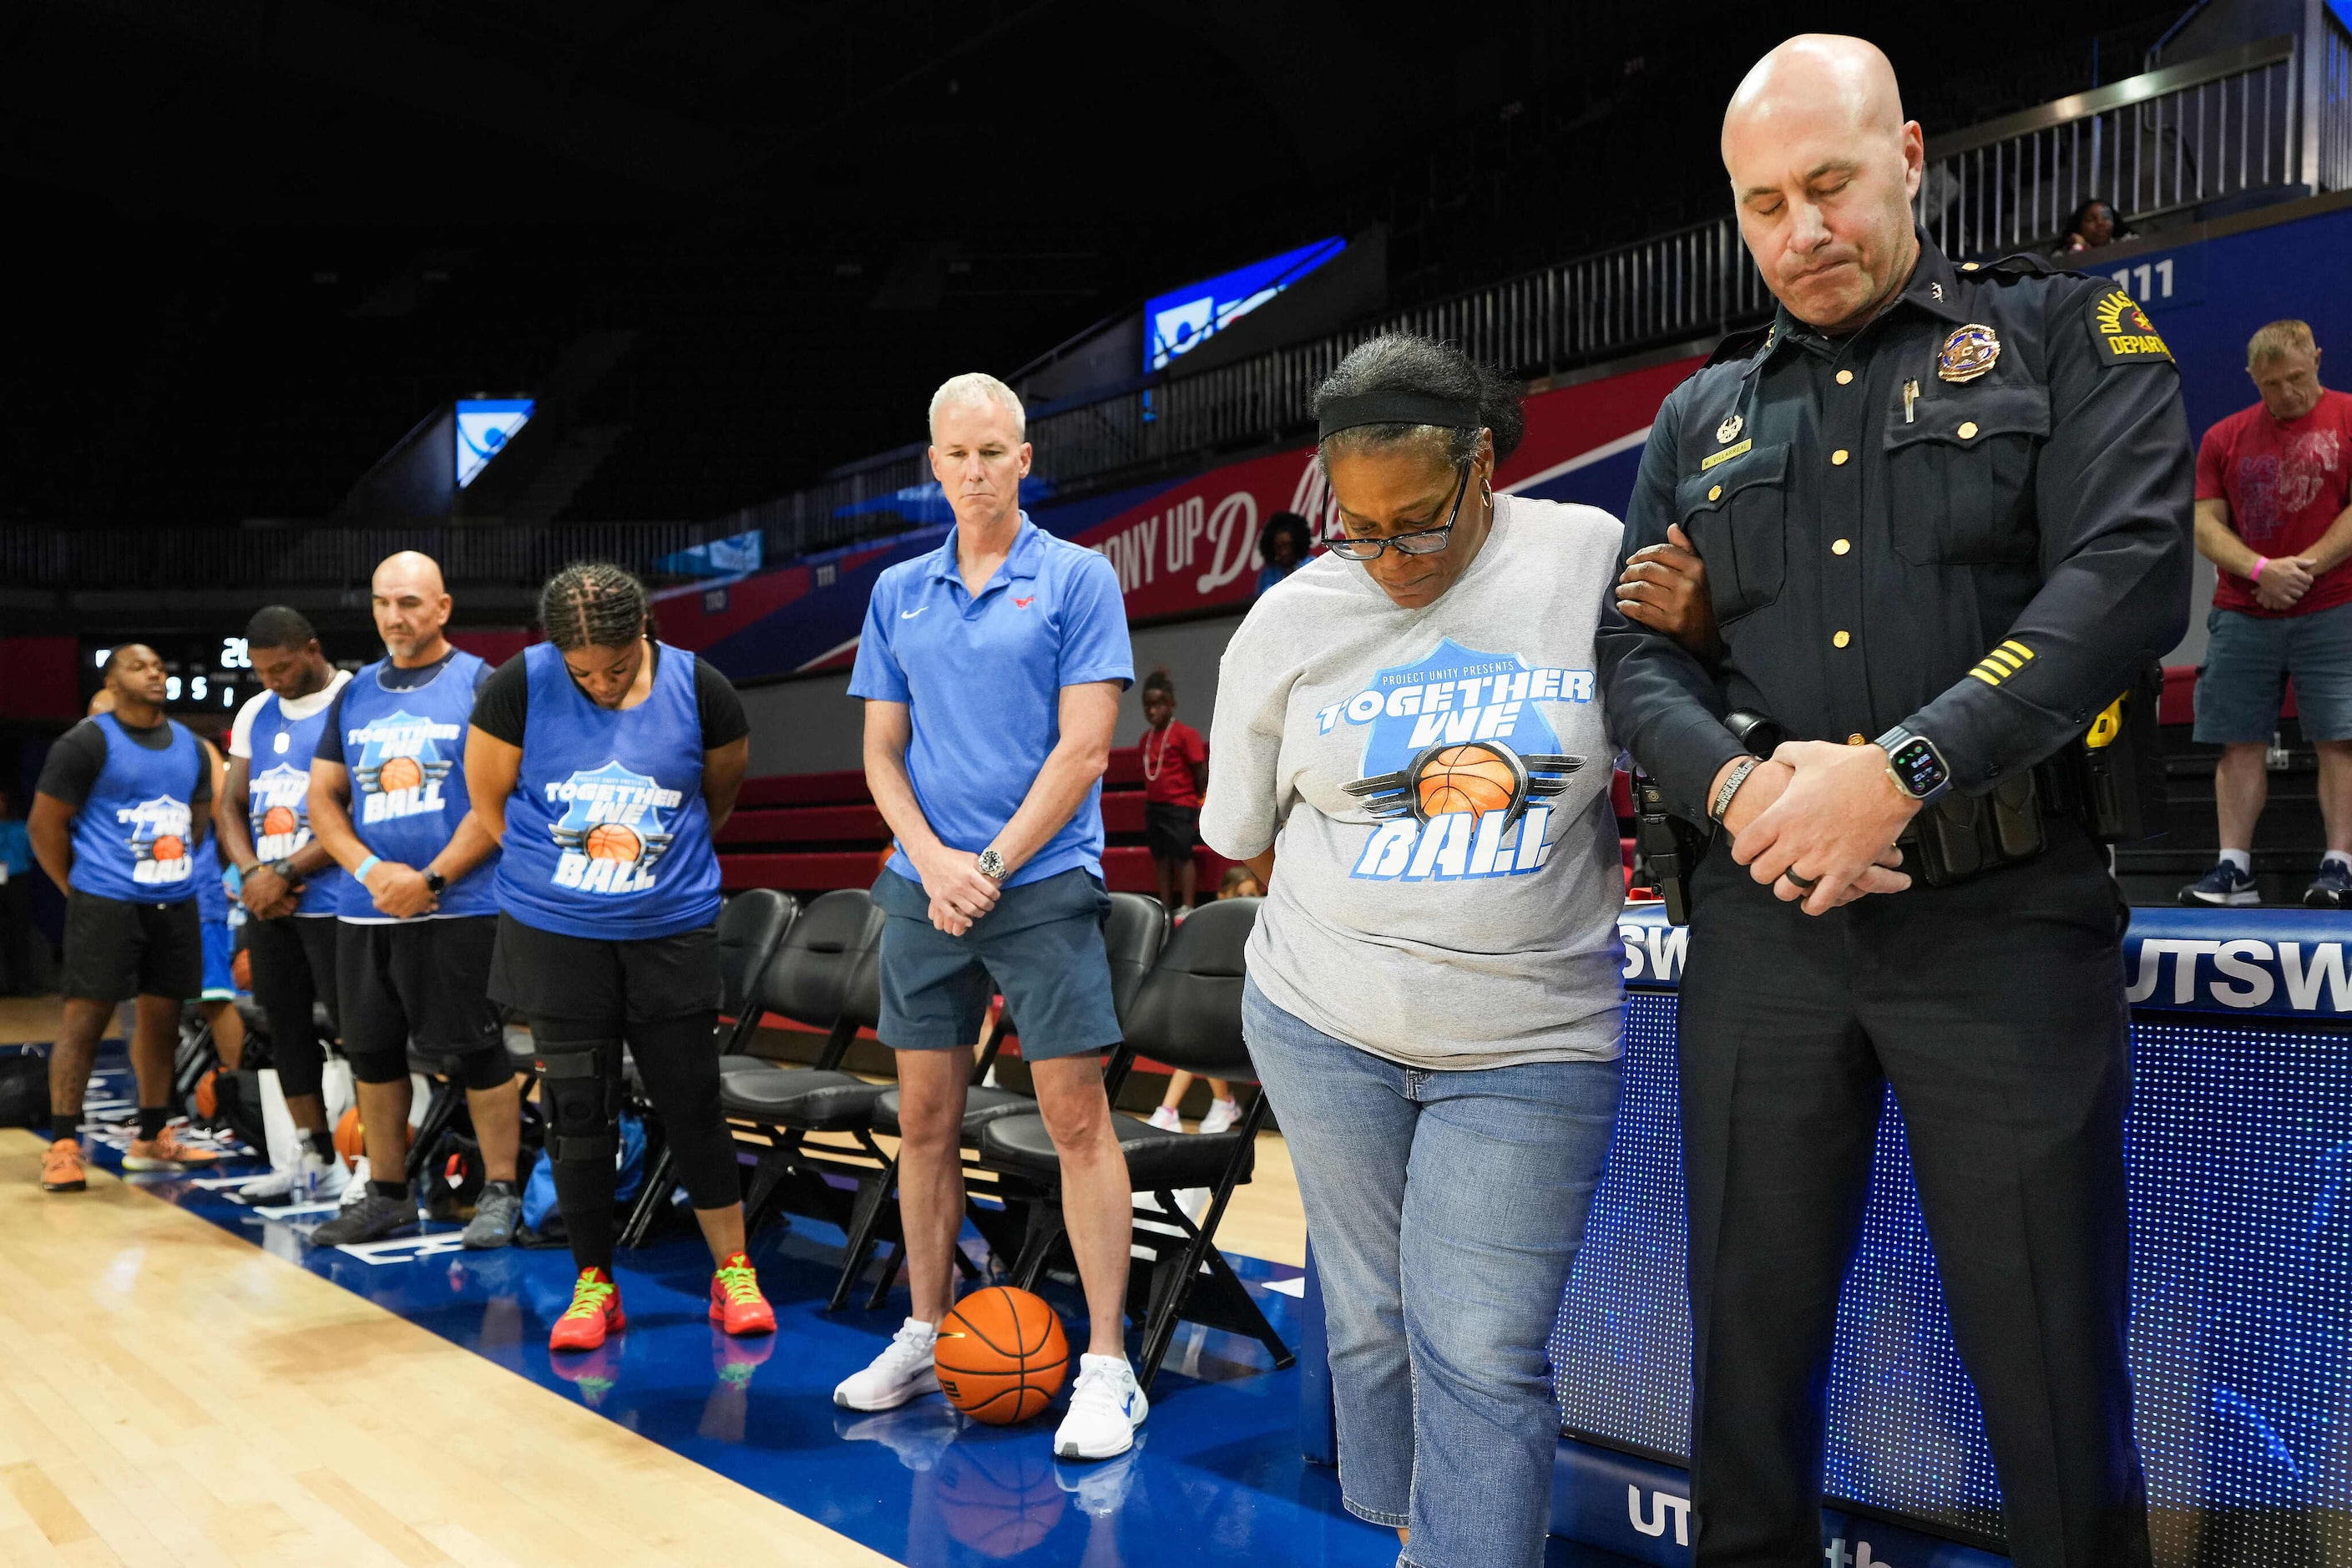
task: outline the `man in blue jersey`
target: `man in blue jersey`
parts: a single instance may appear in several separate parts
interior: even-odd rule
[[[469,1248],[508,1246],[520,1222],[520,1090],[488,984],[496,931],[496,843],[472,813],[462,763],[467,726],[488,664],[449,645],[444,631],[453,605],[436,563],[417,552],[400,552],[382,563],[372,578],[372,610],[388,657],[360,670],[331,705],[310,763],[310,819],[321,845],[347,872],[338,900],[337,957],[345,1052],[353,1068],[370,1179],[339,1215],[310,1234],[313,1244],[331,1247],[379,1239],[415,1226],[418,1209],[405,1179],[411,1095],[409,1041],[458,1062],[487,1180],[463,1238]]]
[[[835,1388],[836,1404],[861,1411],[888,1409],[940,1386],[931,1368],[937,1323],[952,1303],[951,1252],[964,1214],[960,1135],[972,1053],[992,991],[1005,994],[1062,1171],[1064,1216],[1088,1302],[1091,1342],[1053,1447],[1060,1458],[1102,1459],[1128,1450],[1148,1406],[1124,1353],[1124,1300],[1132,1230],[1129,1179],[1105,1093],[1099,1054],[1120,1040],[1101,924],[1110,906],[1102,884],[1099,785],[1132,664],[1120,589],[1107,560],[1034,527],[1019,510],[1019,487],[1032,458],[1018,396],[994,377],[968,374],[947,382],[932,398],[930,461],[958,521],[938,551],[885,571],[874,589],[849,694],[866,700],[865,759],[868,783],[898,845],[874,891],[887,917],[881,943],[881,1040],[896,1051],[901,1092],[898,1189],[913,1296],[911,1314],[876,1362]]]
[[[202,989],[202,946],[194,877],[209,826],[213,793],[208,761],[193,733],[163,715],[167,677],[162,658],[148,646],[132,642],[110,650],[103,677],[114,707],[78,724],[53,747],[39,777],[28,829],[41,868],[67,896],[63,1019],[49,1065],[53,1140],[43,1162],[42,1185],[51,1193],[85,1190],[86,1166],[78,1131],[84,1092],[103,1028],[121,1000],[138,997],[131,1052],[140,1099],[137,1136],[126,1151],[127,1170],[178,1171],[215,1163],[217,1155],[183,1142],[170,1125],[173,1058],[181,1005]]]
[[[265,689],[241,706],[231,727],[227,778],[217,824],[223,859],[238,871],[254,994],[268,1019],[273,1058],[286,1106],[302,1143],[293,1163],[240,1190],[249,1201],[331,1196],[343,1186],[322,1092],[325,1046],[314,1016],[317,1003],[336,1017],[334,919],[343,874],[312,834],[307,804],[310,762],[331,705],[351,678],[328,663],[310,621],[291,607],[271,605],[253,614],[246,632],[251,665]]]

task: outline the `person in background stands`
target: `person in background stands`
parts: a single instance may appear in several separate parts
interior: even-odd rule
[[[32,952],[37,934],[32,924],[30,873],[34,864],[30,838],[25,823],[16,816],[12,793],[0,788],[0,994],[32,994],[40,987],[47,966],[37,962]]]
[[[203,949],[203,987],[198,1000],[224,1071],[241,1067],[246,1036],[244,1016],[235,1005],[238,988],[234,974],[236,935],[232,914],[232,884],[242,885],[234,867],[221,858],[221,835],[215,834],[198,852],[195,878]],[[205,752],[215,801],[226,797],[227,763],[215,739],[213,734],[197,737]]]
[[[2208,623],[2209,641],[2195,690],[2194,740],[2223,747],[2215,775],[2221,858],[2212,870],[2180,892],[2184,904],[2245,905],[2261,901],[2250,864],[2256,826],[2268,798],[2267,750],[2278,726],[2286,682],[2292,679],[2302,732],[2316,750],[2327,850],[2303,902],[2315,909],[2352,906],[2352,395],[2324,388],[2319,380],[2320,353],[2305,322],[2287,319],[2264,325],[2248,342],[2248,371],[2261,401],[2217,423],[2204,436],[2197,462],[2196,546],[2220,571]]]
[[[958,521],[938,551],[885,570],[874,588],[848,692],[865,700],[865,768],[873,795],[900,848],[873,887],[886,920],[880,942],[881,1041],[895,1051],[902,1098],[899,1193],[911,1289],[910,1315],[871,1364],[835,1388],[836,1405],[866,1412],[891,1409],[940,1388],[933,1366],[937,1325],[954,1300],[951,1256],[965,1212],[960,1141],[966,1086],[992,990],[1003,993],[1062,1171],[1064,1213],[1089,1314],[1088,1340],[1054,1450],[1060,1458],[1105,1459],[1129,1450],[1149,1407],[1124,1352],[1124,1311],[1133,1213],[1129,1172],[1110,1119],[1099,1055],[1120,1040],[1102,926],[1111,904],[1101,880],[1100,782],[1132,664],[1119,586],[1107,559],[1043,531],[1020,512],[1020,487],[1032,458],[1018,395],[996,378],[971,373],[945,382],[931,398],[929,461]]]
[[[311,623],[293,608],[272,605],[254,613],[246,629],[252,668],[265,689],[240,707],[231,731],[226,785],[218,823],[222,858],[238,871],[255,994],[268,1020],[272,1055],[288,1110],[305,1145],[294,1166],[251,1183],[239,1195],[263,1200],[320,1195],[320,1181],[341,1184],[322,1093],[325,1050],[314,1006],[322,1002],[331,1021],[338,1016],[334,979],[334,913],[343,873],[311,833],[307,802],[310,762],[329,707],[351,678],[327,662]]]
[[[1172,1072],[1161,1103],[1149,1118],[1152,1126],[1173,1131],[1181,1130],[1181,1103],[1194,1080],[1194,1075],[1180,1069]],[[1200,1124],[1201,1133],[1212,1134],[1227,1130],[1239,1117],[1239,1108],[1227,1080],[1211,1078],[1212,1104]],[[1216,897],[1219,900],[1238,897],[1263,897],[1263,887],[1249,865],[1230,865],[1223,876]]]
[[[1283,511],[1274,514],[1262,530],[1257,545],[1263,564],[1258,575],[1255,592],[1261,595],[1282,581],[1306,563],[1312,549],[1313,534],[1307,519],[1294,512]]]
[[[53,747],[40,774],[28,830],[38,862],[67,898],[63,1020],[48,1069],[53,1127],[40,1180],[47,1192],[85,1190],[86,1163],[78,1134],[82,1100],[100,1036],[117,1003],[138,997],[131,1049],[140,1100],[137,1132],[123,1159],[127,1170],[173,1172],[215,1163],[218,1155],[183,1142],[170,1124],[173,1059],[181,1005],[202,990],[202,943],[194,879],[198,849],[206,838],[214,791],[205,754],[190,731],[163,715],[167,679],[162,658],[147,645],[128,642],[109,653],[104,677],[114,708],[74,727]]]
[[[1170,672],[1162,666],[1152,670],[1142,684],[1141,700],[1148,728],[1138,744],[1146,784],[1145,810],[1147,840],[1158,876],[1160,900],[1180,919],[1193,907],[1197,894],[1197,851],[1200,805],[1207,780],[1207,750],[1199,731],[1174,720],[1177,701]]]
[[[416,1224],[416,1205],[405,1178],[413,1092],[407,1055],[410,1043],[457,1057],[486,1180],[462,1238],[469,1249],[509,1246],[520,1223],[520,1088],[488,990],[496,929],[496,842],[471,806],[459,749],[488,668],[485,660],[450,647],[443,632],[453,605],[436,563],[417,552],[399,552],[381,563],[372,577],[372,612],[388,657],[362,668],[331,706],[310,763],[310,812],[320,840],[347,872],[337,910],[337,984],[365,1145],[366,1189],[341,1215],[310,1233],[312,1244],[331,1247],[380,1239]]]
[[[465,767],[473,812],[503,848],[494,885],[499,912],[490,995],[529,1016],[549,1125],[546,1147],[577,1273],[572,1304],[551,1330],[551,1351],[593,1351],[626,1322],[612,1272],[624,1041],[665,1131],[713,1261],[708,1317],[730,1335],[772,1333],[776,1323],[747,1255],[737,1152],[722,1118],[716,1021],[722,988],[714,926],[722,901],[713,837],[730,814],[748,764],[750,726],[735,689],[712,665],[655,639],[645,585],[617,566],[580,563],[559,572],[543,589],[539,618],[549,640],[509,660],[484,685],[471,718]]]

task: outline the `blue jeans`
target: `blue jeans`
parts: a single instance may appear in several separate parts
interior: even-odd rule
[[[1452,1072],[1410,1069],[1325,1035],[1274,1005],[1251,982],[1244,991],[1244,1036],[1294,1162],[1321,1279],[1335,1399],[1343,1505],[1359,1518],[1412,1532],[1402,1563],[1421,1568],[1538,1568],[1544,1557],[1559,1423],[1546,1346],[1602,1167],[1621,1091],[1619,1062],[1570,1061]]]

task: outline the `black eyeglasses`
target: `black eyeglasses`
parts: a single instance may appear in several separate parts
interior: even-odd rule
[[[1360,562],[1376,561],[1388,548],[1395,548],[1402,555],[1417,556],[1439,553],[1447,547],[1466,489],[1471,465],[1467,460],[1462,466],[1457,489],[1444,525],[1381,538],[1360,538],[1342,536],[1326,541],[1328,550],[1345,558]]]

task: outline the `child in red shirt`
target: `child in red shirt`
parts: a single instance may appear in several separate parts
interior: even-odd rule
[[[1139,745],[1146,784],[1146,836],[1158,873],[1160,900],[1172,910],[1190,911],[1195,903],[1197,889],[1196,852],[1200,813],[1207,773],[1206,746],[1199,731],[1174,720],[1177,700],[1169,671],[1162,666],[1149,673],[1140,690],[1148,727]]]

